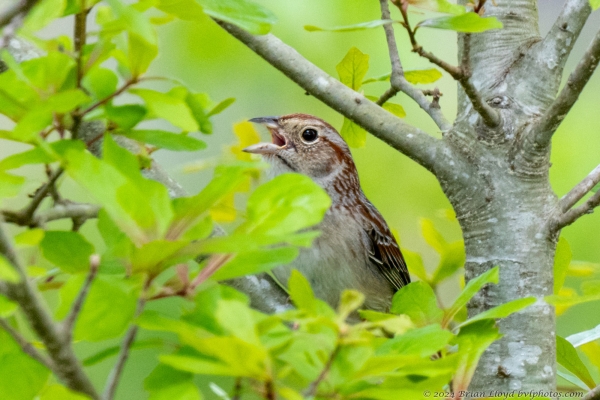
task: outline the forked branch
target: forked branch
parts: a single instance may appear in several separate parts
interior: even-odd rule
[[[403,92],[419,105],[432,119],[441,130],[446,131],[450,129],[451,125],[446,119],[441,111],[437,102],[430,102],[422,91],[413,86],[406,80],[401,63],[394,33],[393,25],[390,23],[383,26],[386,36],[391,64],[390,89],[387,90],[376,103],[382,105],[399,92]],[[380,0],[382,20],[387,20],[391,19],[388,0]]]
[[[553,229],[558,230],[573,223],[579,218],[585,214],[592,213],[594,209],[600,205],[600,190],[593,195],[584,203],[576,208],[572,207],[587,194],[597,185],[600,183],[600,164],[568,193],[560,199],[559,206],[561,213],[553,222]]]
[[[575,69],[570,75],[567,82],[553,103],[540,119],[538,124],[532,128],[532,132],[534,144],[542,148],[547,147],[550,143],[553,135],[562,121],[574,105],[585,86],[593,74],[600,61],[600,30],[595,36],[587,50]]]
[[[379,106],[327,74],[302,56],[295,50],[271,34],[255,36],[232,24],[217,20],[219,25],[300,86],[309,93],[367,130],[377,137],[414,160],[426,168],[433,171],[440,158],[435,156],[443,144],[439,139],[435,139],[419,129],[412,126],[386,111]]]
[[[463,43],[463,55],[461,65],[457,67],[446,62],[430,52],[424,50],[422,46],[416,41],[416,30],[411,27],[408,15],[407,9],[401,0],[392,0],[392,3],[397,6],[401,13],[403,18],[403,25],[407,32],[414,52],[441,68],[452,76],[461,86],[475,109],[488,127],[497,127],[500,123],[500,115],[496,110],[486,103],[471,81],[471,74],[468,57],[470,50],[470,35],[466,34]]]

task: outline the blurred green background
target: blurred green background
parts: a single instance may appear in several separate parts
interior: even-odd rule
[[[213,135],[203,137],[209,145],[207,150],[190,153],[157,152],[156,159],[191,193],[197,193],[209,179],[211,170],[194,173],[183,172],[185,167],[200,161],[209,161],[221,155],[225,146],[236,142],[231,125],[253,117],[301,112],[317,115],[341,129],[342,117],[312,97],[221,29],[208,18],[200,23],[175,22],[159,27],[160,53],[150,70],[150,75],[168,76],[183,81],[194,90],[208,93],[215,101],[235,96],[236,102],[223,113],[215,117]],[[354,149],[353,153],[365,193],[384,215],[390,226],[398,231],[403,247],[421,253],[430,271],[437,265],[436,255],[425,243],[420,233],[419,219],[430,218],[449,240],[460,240],[461,234],[457,223],[446,216],[450,206],[433,176],[408,158],[392,149],[374,137],[368,137],[366,148]],[[279,20],[272,32],[330,74],[337,77],[335,66],[353,45],[370,56],[369,78],[389,73],[389,61],[382,28],[348,33],[308,32],[302,28],[307,24],[328,27],[378,19],[381,14],[376,0],[256,0],[276,14]],[[583,93],[580,100],[564,122],[554,140],[552,157],[551,182],[560,197],[600,163],[600,119],[598,115],[600,100],[600,77],[597,73]],[[562,232],[571,244],[574,259],[600,263],[600,212],[583,218]],[[140,350],[133,353],[118,398],[123,399],[146,399],[140,383],[157,362],[156,353],[151,350]],[[595,302],[573,307],[558,319],[557,334],[564,336],[593,327],[600,322],[599,303]],[[451,62],[456,61],[456,35],[450,31],[420,30],[419,39],[424,48]],[[407,113],[406,120],[437,137],[441,135],[423,111],[401,94],[391,101],[402,104]],[[456,112],[456,85],[450,77],[446,76],[436,83],[442,93],[441,106],[446,116],[452,120]],[[400,28],[395,27],[404,69],[430,68],[428,62],[411,53],[407,37]],[[576,64],[600,24],[600,13],[596,12],[590,19],[568,63],[568,71]],[[562,1],[542,0],[539,4],[541,34],[546,33],[562,7]],[[41,33],[45,37],[70,33],[73,21],[67,18],[55,22]],[[20,172],[34,178],[25,189],[32,191],[39,185],[43,176],[38,168],[24,168]],[[457,294],[457,277],[442,287],[442,300],[446,305]],[[95,381],[102,383],[112,361],[100,363],[92,369]],[[0,158],[25,148],[0,139]],[[364,87],[366,94],[379,95],[387,88],[387,83],[376,83]],[[97,345],[85,344],[79,349],[86,353],[98,351]],[[19,199],[2,204],[7,207],[19,207]],[[579,288],[579,281],[571,277],[566,284]],[[0,129],[10,128],[10,124],[0,117]],[[204,394],[210,397],[210,392],[204,389]]]

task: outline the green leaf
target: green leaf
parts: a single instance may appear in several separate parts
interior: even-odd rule
[[[474,33],[482,32],[493,29],[499,29],[503,28],[503,24],[494,17],[481,17],[477,14],[473,12],[469,12],[464,14],[456,16],[450,16],[424,20],[419,23],[416,27],[426,27],[440,29],[451,30],[459,32]]]
[[[296,258],[298,254],[298,249],[290,247],[277,247],[279,248],[264,249],[237,254],[234,258],[218,270],[211,278],[218,281],[226,280],[246,275],[255,274],[268,271],[278,266],[288,264]]]
[[[184,100],[168,93],[162,93],[148,89],[131,89],[130,92],[139,96],[144,100],[149,110],[158,117],[166,120],[175,126],[187,131],[197,131],[199,127],[188,106]]]
[[[82,365],[87,367],[95,365],[111,357],[118,355],[121,349],[120,345],[115,345],[102,350],[82,360]],[[164,346],[164,341],[160,339],[144,339],[142,340],[136,340],[131,346],[131,350],[154,348],[159,348]]]
[[[486,319],[495,319],[504,318],[529,306],[536,302],[536,297],[527,297],[525,298],[517,299],[500,305],[478,314],[459,325],[459,327],[465,326],[470,324],[474,322]]]
[[[45,389],[43,391],[40,395],[39,400],[87,400],[90,398],[84,395],[79,394],[61,385],[57,384],[53,384]]]
[[[431,287],[425,282],[418,281],[408,284],[402,288],[394,295],[390,312],[394,314],[403,314],[408,315],[413,323],[418,326],[423,326],[435,323],[441,323],[443,316],[443,312],[439,307],[437,303],[437,299]]]
[[[212,133],[212,123],[209,118],[210,112],[206,110],[211,107],[212,103],[209,97],[204,93],[194,93],[188,92],[186,96],[185,95],[185,100],[192,113],[193,116],[200,127],[200,131],[207,134]]]
[[[118,106],[113,106],[109,104],[104,107],[106,117],[120,128],[125,131],[132,129],[136,125],[143,120],[147,113],[147,109],[141,105],[133,104]]]
[[[141,281],[131,278],[125,280],[119,276],[98,275],[92,283],[85,301],[76,322],[74,336],[76,340],[99,341],[120,336],[130,324],[134,316],[138,297],[141,287]],[[85,274],[79,274],[71,276],[60,290],[61,304],[56,313],[58,318],[66,316],[74,300],[78,294],[86,278]]]
[[[46,232],[40,244],[41,250],[45,258],[65,272],[72,273],[89,270],[90,266],[90,257],[94,251],[94,247],[78,232],[66,231],[46,231]]]
[[[75,67],[75,62],[71,57],[64,53],[57,51],[51,51],[45,56],[32,59],[21,63],[21,68],[24,74],[29,80],[33,86],[48,92],[57,92],[62,88],[71,72]]]
[[[554,295],[559,295],[560,290],[563,286],[572,257],[572,252],[570,246],[568,242],[565,238],[561,236],[557,244],[554,262],[554,289],[553,291]]]
[[[7,318],[13,315],[18,308],[18,304],[8,299],[2,295],[0,295],[0,318]]]
[[[397,21],[389,20],[374,20],[350,25],[333,27],[329,28],[323,28],[312,25],[305,25],[304,29],[310,32],[319,31],[341,32],[356,31],[364,30],[373,28],[381,26],[387,23],[392,23]]]
[[[432,285],[436,285],[445,279],[451,276],[460,268],[464,266],[465,258],[464,246],[462,241],[458,241],[450,243],[447,242],[436,228],[431,220],[427,219],[421,219],[420,222],[423,236],[428,244],[440,255],[440,261],[438,266],[431,279]]]
[[[362,53],[357,47],[352,47],[336,68],[339,78],[342,83],[356,91],[359,90],[369,67],[369,55]]]
[[[467,389],[472,378],[480,358],[483,353],[493,342],[502,337],[497,328],[494,321],[484,319],[461,329],[455,341],[458,346],[459,365],[453,379],[453,389],[459,391]]]
[[[288,288],[291,300],[297,308],[308,312],[315,315],[317,308],[316,299],[313,291],[307,279],[298,271],[295,268],[291,273],[288,283]]]
[[[10,174],[0,171],[0,198],[7,198],[16,196],[19,193],[22,186],[25,182],[25,178],[23,177]]]
[[[93,95],[96,100],[102,100],[117,91],[118,78],[116,74],[110,69],[99,67],[93,68],[84,75],[82,82],[83,86],[89,93]]]
[[[567,339],[574,347],[578,347],[596,340],[600,338],[600,324],[594,328],[585,331],[570,335]]]
[[[194,376],[192,373],[180,371],[160,363],[144,381],[144,388],[150,393],[149,400],[201,400],[202,398],[200,391],[194,382]]]
[[[337,312],[338,312],[338,320],[341,322],[345,321],[352,312],[356,311],[364,303],[365,297],[361,292],[354,290],[344,290],[341,294]]]
[[[16,283],[20,281],[20,276],[16,271],[14,266],[6,259],[4,255],[0,254],[0,279],[4,280],[8,282]]]
[[[250,197],[247,204],[247,221],[236,230],[237,233],[270,235],[275,236],[283,235],[316,225],[320,222],[331,204],[331,200],[325,191],[307,176],[293,173],[287,173],[278,176],[257,188]]]
[[[454,336],[451,332],[441,328],[440,324],[433,324],[420,328],[411,330],[405,333],[387,341],[377,349],[377,354],[388,354],[392,353],[405,356],[416,355],[422,358],[429,357],[441,350],[447,345]]]
[[[201,20],[206,18],[201,6],[194,0],[159,0],[155,6],[160,10],[181,19],[193,21],[194,20]]]
[[[433,69],[419,70],[413,70],[405,71],[404,74],[405,77],[408,82],[414,84],[428,84],[433,83],[440,79],[443,75],[438,69],[432,68]]]
[[[44,385],[50,373],[44,366],[27,355],[22,351],[20,347],[6,331],[0,329],[0,392],[3,400],[15,400],[32,399],[37,395]]]
[[[587,385],[580,379],[574,375],[567,372],[564,372],[558,369],[557,368],[556,374],[576,386],[586,391],[590,390],[589,389]]]
[[[62,16],[66,5],[66,0],[45,0],[38,2],[27,14],[23,26],[26,31],[32,33],[36,32],[43,28],[52,21]]]
[[[251,33],[260,35],[268,33],[277,20],[273,13],[260,5],[248,0],[197,0],[202,6],[206,14],[216,19],[231,23]]]
[[[589,389],[593,389],[596,385],[588,370],[581,360],[576,350],[570,342],[563,338],[557,335],[556,340],[557,362],[580,379],[587,385]]]
[[[394,115],[400,118],[402,118],[406,117],[406,113],[402,106],[398,104],[387,102],[382,106],[382,107]]]
[[[466,306],[473,296],[486,284],[493,283],[497,284],[499,280],[499,268],[497,266],[470,280],[460,294],[451,307],[445,312],[444,321],[442,325],[446,326],[460,310],[462,307]]]
[[[149,66],[158,54],[158,46],[150,40],[150,42],[143,36],[129,31],[128,40],[128,52],[129,62],[128,64],[133,77],[138,77],[146,72]]]
[[[0,112],[12,120],[17,121],[21,119],[33,105],[38,103],[40,98],[39,93],[26,82],[20,79],[17,75],[15,71],[11,69],[0,74]]]
[[[208,117],[216,115],[222,112],[232,104],[234,103],[236,99],[234,98],[226,98],[228,99],[223,100],[210,110],[207,115]]]
[[[594,10],[598,9],[600,6],[600,0],[589,0],[592,8]]]
[[[354,122],[347,118],[344,119],[343,125],[340,134],[344,139],[350,147],[357,148],[364,147],[366,143],[367,133],[364,129]]]
[[[206,144],[204,142],[194,138],[185,134],[178,134],[166,131],[158,130],[133,130],[129,131],[121,132],[122,135],[138,141],[156,146],[164,149],[176,151],[194,151],[206,148]]]

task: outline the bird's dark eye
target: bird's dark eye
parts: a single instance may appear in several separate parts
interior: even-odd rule
[[[317,139],[318,135],[318,133],[315,129],[309,128],[310,129],[305,129],[302,133],[302,139],[307,142],[313,142]]]

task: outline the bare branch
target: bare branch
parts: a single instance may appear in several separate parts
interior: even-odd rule
[[[66,204],[58,204],[49,210],[36,214],[28,221],[24,221],[19,214],[11,211],[3,210],[0,213],[4,218],[6,222],[24,226],[42,226],[48,222],[61,219],[69,219],[84,220],[96,218],[101,207],[93,204],[68,203]]]
[[[555,229],[560,229],[571,224],[584,215],[592,213],[596,207],[600,206],[600,190],[592,196],[583,204],[564,213],[564,214],[557,218],[555,226]]]
[[[395,3],[402,15],[404,23],[403,24],[408,34],[414,52],[438,66],[451,75],[461,86],[470,100],[474,108],[482,118],[486,125],[493,128],[500,124],[500,114],[493,108],[486,103],[470,80],[471,74],[469,63],[470,43],[470,35],[465,35],[463,43],[463,54],[461,66],[457,67],[446,62],[430,52],[425,51],[421,45],[417,42],[415,32],[412,28],[409,21],[407,10],[402,4],[402,2]]]
[[[391,88],[386,91],[375,104],[382,105],[399,92],[403,92],[419,105],[432,119],[442,131],[446,131],[451,128],[451,124],[447,121],[437,103],[430,102],[422,92],[411,84],[405,79],[399,55],[395,38],[393,25],[391,23],[383,25],[389,52],[392,72],[390,78]],[[391,19],[388,0],[380,0],[382,20],[386,20]]]
[[[532,133],[536,145],[544,148],[549,145],[553,135],[562,121],[571,109],[577,100],[583,89],[591,77],[600,61],[600,30],[595,36],[585,54],[569,77],[567,82],[553,103],[540,119],[538,124],[532,128]]]
[[[591,190],[594,186],[600,182],[600,165],[599,165],[593,170],[579,183],[568,193],[560,199],[559,204],[560,209],[564,212],[568,211],[570,209]]]
[[[309,93],[367,130],[377,137],[411,158],[429,170],[433,170],[438,159],[437,150],[443,145],[441,141],[406,123],[335,79],[307,60],[295,50],[271,34],[255,36],[232,24],[217,20],[218,24],[268,62],[273,66],[278,69]]]
[[[100,262],[100,259],[98,255],[93,255],[90,259],[90,270],[78,294],[72,305],[69,313],[63,322],[62,328],[65,336],[65,340],[70,342],[72,338],[73,330],[76,320],[83,306],[83,304],[89,292],[92,283],[97,273]]]
[[[11,243],[5,234],[0,219],[0,251],[13,266],[19,275],[21,281],[17,283],[4,283],[0,288],[6,297],[18,303],[30,326],[45,346],[50,357],[55,365],[54,372],[60,380],[64,382],[70,389],[86,394],[95,400],[100,398],[74,353],[70,342],[64,341],[64,336],[53,320],[43,301],[28,279]]]
[[[600,400],[600,385],[598,386],[597,386],[585,395],[581,400]]]
[[[588,0],[566,0],[561,13],[556,20],[553,26],[539,46],[538,54],[546,60],[556,60],[558,64],[559,68],[563,68],[578,38],[583,27],[592,11]]]
[[[55,370],[55,366],[52,361],[43,355],[16,330],[4,319],[0,319],[0,327],[6,331],[17,343],[25,353],[51,370]]]
[[[0,13],[0,28],[2,28],[11,22],[14,18],[27,13],[39,0],[20,0],[13,4],[8,7]]]
[[[102,396],[102,400],[113,400],[126,362],[129,356],[129,352],[137,334],[138,329],[138,325],[134,322],[128,330],[123,340],[117,361],[110,373],[105,386],[105,390]],[[141,314],[146,303],[147,291],[152,281],[147,280],[145,284],[137,304],[135,315],[136,319]]]
[[[311,398],[315,396],[319,385],[326,377],[329,372],[334,361],[341,347],[339,338],[335,347],[319,375],[309,386],[305,392],[303,396]]]

